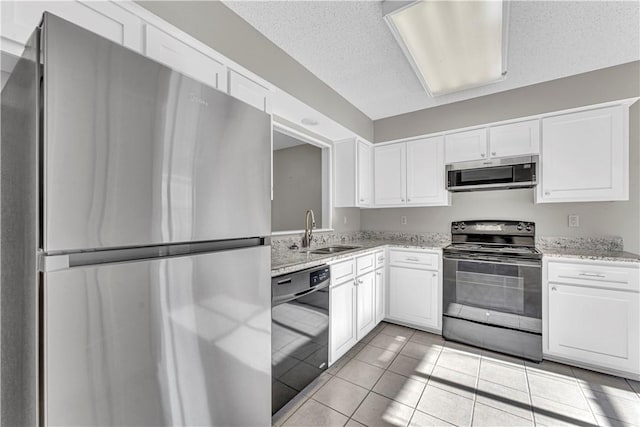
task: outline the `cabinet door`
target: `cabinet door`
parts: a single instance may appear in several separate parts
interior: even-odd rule
[[[446,164],[469,161],[481,160],[487,157],[487,129],[479,129],[449,134],[445,136],[445,158]]]
[[[591,201],[628,200],[628,132],[626,131],[628,110],[622,106],[612,107],[546,118],[542,122],[542,136],[541,181],[538,202],[566,202]]]
[[[333,286],[330,291],[330,364],[334,363],[354,345],[357,341],[355,317],[355,313],[356,301],[355,296],[356,290],[352,279],[339,285]]]
[[[241,74],[234,70],[229,70],[228,77],[228,93],[232,96],[245,102],[267,113],[271,113],[271,92],[268,88]]]
[[[0,5],[1,9],[1,22],[2,50],[19,57],[27,40],[41,20],[43,12],[48,11],[62,18],[115,42],[140,52],[142,48],[142,22],[138,17],[118,6],[116,2],[98,1],[2,1]]]
[[[449,200],[449,195],[445,185],[444,142],[443,137],[430,138],[407,142],[407,182],[406,186],[407,194],[407,205],[447,205]]]
[[[406,143],[399,143],[378,147],[374,147],[374,202],[376,206],[389,205],[400,205],[405,204],[406,184]]]
[[[540,120],[531,120],[529,121],[521,122],[492,127],[489,128],[489,149],[490,157],[495,158],[513,156],[539,154],[540,128]]]
[[[357,340],[361,339],[369,333],[375,326],[375,304],[376,300],[375,275],[373,271],[357,278],[357,299],[356,310]]]
[[[146,41],[145,52],[147,56],[193,78],[198,80],[215,88],[226,92],[226,77],[225,66],[220,62],[215,59],[188,45],[159,29],[149,24],[146,24]]]
[[[639,299],[638,293],[571,285],[560,283],[549,283],[548,337],[550,353],[578,361],[629,372],[640,373],[640,338]]]
[[[357,150],[357,164],[358,170],[357,174],[358,206],[369,206],[371,203],[371,149],[369,145],[361,141],[358,141]]]
[[[375,285],[376,300],[375,303],[375,323],[377,324],[381,322],[385,317],[386,278],[385,267],[376,270]]]
[[[334,207],[357,207],[357,171],[358,167],[357,162],[357,146],[354,139],[336,142],[333,148],[334,164]]]
[[[388,312],[389,318],[428,328],[439,329],[439,311],[438,290],[439,274],[435,271],[422,270],[391,266],[389,270],[388,299]]]

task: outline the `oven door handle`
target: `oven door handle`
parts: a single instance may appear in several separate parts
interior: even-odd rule
[[[455,256],[446,256],[446,255],[442,257],[444,260],[459,261],[463,261],[485,263],[507,265],[526,266],[537,267],[541,267],[541,260],[530,260],[507,258],[504,259],[491,257],[486,257],[478,256],[480,257],[468,256],[463,257]]]

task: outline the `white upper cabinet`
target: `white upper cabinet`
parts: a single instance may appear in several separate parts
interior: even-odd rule
[[[489,129],[489,154],[491,158],[496,158],[537,154],[539,153],[540,135],[540,121],[536,119],[528,121],[514,123],[491,127]]]
[[[371,195],[372,167],[371,169],[372,157],[371,146],[363,141],[358,141],[357,148],[357,170],[358,178],[357,180],[358,206],[371,206]]]
[[[435,137],[412,141],[406,143],[407,147],[407,182],[406,186],[407,196],[407,205],[446,205],[449,201],[449,194],[445,187],[444,141],[442,137]]]
[[[271,91],[265,86],[257,82],[234,70],[230,69],[228,73],[228,94],[267,113],[271,113]]]
[[[571,202],[594,201],[628,200],[628,165],[629,161],[628,132],[628,107],[623,105],[549,117],[542,119],[541,181],[538,187],[537,202]]]
[[[389,206],[435,206],[448,205],[450,200],[449,195],[445,187],[444,142],[442,137],[432,137],[374,147],[374,206],[378,207]]]
[[[371,144],[355,138],[337,142],[334,145],[334,207],[367,207],[371,205],[371,182],[372,178],[371,167]]]
[[[16,56],[21,56],[26,41],[41,21],[43,12],[47,11],[124,46],[139,52],[142,50],[142,20],[135,15],[122,8],[116,2],[100,1],[4,1],[0,2],[1,18],[1,37],[2,42],[0,46],[2,50]]]
[[[487,132],[486,128],[478,129],[454,133],[449,134],[445,136],[445,158],[446,164],[461,162],[472,161],[487,158]]]
[[[183,42],[150,24],[146,24],[146,39],[145,54],[151,58],[193,78],[213,87],[226,92],[227,87],[226,72],[226,68],[223,63],[190,46]]]
[[[393,205],[400,205],[405,204],[406,194],[406,143],[397,143],[374,148],[374,202],[376,206]]]

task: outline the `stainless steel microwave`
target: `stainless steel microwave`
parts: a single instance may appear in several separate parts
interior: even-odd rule
[[[446,166],[447,180],[447,189],[454,192],[522,188],[531,188],[537,184],[537,168],[538,156],[523,156],[510,158],[485,160],[451,164]]]

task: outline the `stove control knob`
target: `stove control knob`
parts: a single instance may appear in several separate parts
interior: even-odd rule
[[[462,221],[459,225],[460,230],[464,230],[466,227],[465,223],[463,222]]]
[[[459,228],[459,224],[457,223],[453,223],[452,229],[453,228],[454,230],[458,230]]]
[[[517,226],[517,230],[520,231],[522,231],[524,227],[523,223],[521,221]]]
[[[531,232],[533,227],[531,223],[527,223],[526,226],[526,231],[530,232],[530,230]]]

